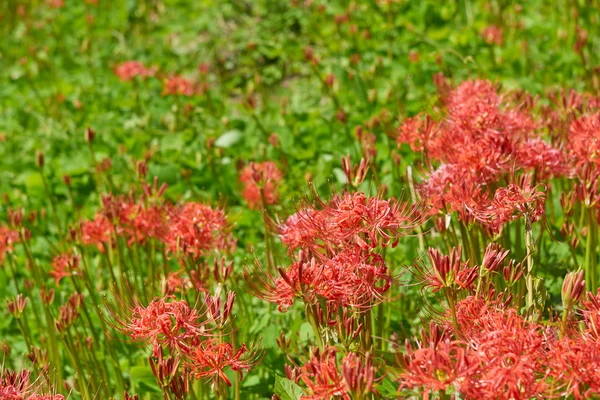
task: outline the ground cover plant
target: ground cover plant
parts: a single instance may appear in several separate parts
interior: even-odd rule
[[[597,1],[531,2],[497,1],[197,1],[152,0],[127,2],[40,0],[0,2],[0,77],[0,227],[0,399],[385,399],[408,398],[467,399],[600,398],[600,269],[598,257],[600,210],[600,68],[599,5]]]

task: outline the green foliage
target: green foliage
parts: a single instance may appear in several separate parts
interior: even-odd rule
[[[280,375],[287,360],[275,342],[282,331],[297,345],[304,348],[316,338],[300,307],[281,314],[243,291],[242,270],[256,260],[265,262],[265,229],[261,212],[246,205],[238,175],[248,163],[273,160],[284,173],[279,202],[273,209],[278,221],[293,213],[312,187],[325,199],[347,182],[338,160],[348,153],[355,164],[370,149],[357,138],[357,125],[375,136],[373,162],[381,173],[360,188],[373,194],[385,184],[387,196],[410,199],[405,167],[413,165],[417,183],[426,171],[407,146],[398,148],[393,137],[398,121],[421,112],[431,112],[438,99],[433,76],[441,73],[452,82],[481,77],[494,81],[509,89],[523,89],[535,95],[566,88],[599,93],[600,40],[598,2],[494,1],[371,1],[221,0],[184,1],[166,0],[120,1],[68,1],[59,9],[42,0],[0,1],[0,80],[0,221],[7,221],[9,211],[22,207],[26,214],[37,211],[36,222],[26,222],[32,234],[31,255],[40,266],[42,284],[56,289],[56,304],[63,304],[75,288],[60,291],[49,274],[52,258],[64,250],[70,228],[75,229],[79,221],[93,216],[107,192],[127,194],[137,183],[136,161],[147,161],[148,183],[169,184],[165,197],[174,203],[193,200],[226,205],[237,243],[234,260],[240,315],[238,320],[240,344],[262,337],[263,361],[243,382],[242,398],[270,398],[273,392],[283,400],[299,399],[304,390]],[[570,253],[558,226],[548,224],[548,233],[537,247],[544,253],[540,284],[554,305],[560,303],[561,277],[584,258]],[[417,331],[415,322],[426,312],[415,278],[406,273],[407,287],[393,294],[402,299],[386,314],[386,336],[397,331],[403,340]],[[120,343],[117,360],[126,367],[126,386],[143,398],[161,398],[161,392],[146,362],[147,355]],[[0,298],[14,298],[24,282],[36,278],[23,248],[15,249],[15,268],[0,270]],[[415,234],[385,253],[389,268],[397,276],[424,253]],[[157,76],[121,82],[115,74],[116,65],[133,59],[158,68]],[[202,93],[191,97],[163,95],[164,80],[178,74],[204,86]],[[17,326],[6,316],[0,323],[0,337],[12,345],[18,360],[24,360],[28,348]],[[503,28],[503,45],[487,44],[481,32],[491,24]],[[99,282],[108,279],[104,257],[92,258]],[[30,327],[36,340],[43,338],[41,307]],[[380,385],[383,398],[397,395],[391,379],[386,378]],[[580,30],[587,30],[587,43],[575,50]],[[35,164],[38,150],[46,156],[43,170]],[[96,131],[92,146],[85,139],[86,128]],[[305,58],[308,47],[314,52],[318,65]],[[97,299],[85,298],[90,305],[101,306]],[[514,248],[515,258],[524,256],[522,249]],[[208,64],[208,73],[198,71],[202,63]],[[74,371],[65,367],[64,375],[74,377]],[[68,188],[63,181],[65,175],[73,181]],[[108,159],[105,174],[97,172]],[[61,224],[54,224],[54,207]],[[78,390],[71,398],[83,396]]]

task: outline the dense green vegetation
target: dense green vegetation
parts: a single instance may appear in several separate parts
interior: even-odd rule
[[[456,393],[462,398],[529,398],[537,396],[599,396],[592,377],[583,373],[579,386],[554,373],[562,368],[545,359],[534,368],[536,391],[521,381],[505,391],[468,392],[437,369],[435,384],[414,378],[404,341],[427,332],[464,340],[477,329],[463,321],[456,302],[485,298],[487,304],[502,298],[536,333],[547,327],[561,338],[593,318],[592,299],[576,313],[577,302],[584,299],[583,278],[591,294],[598,290],[596,140],[600,140],[600,100],[600,6],[597,1],[417,1],[171,0],[117,1],[7,0],[0,2],[0,300],[0,344],[4,349],[0,397],[9,391],[9,371],[31,370],[31,386],[7,398],[28,399],[35,393],[55,393],[75,398],[123,398],[123,391],[141,398],[281,398],[392,398],[429,395],[444,398]],[[329,290],[333,277],[310,297],[296,263],[309,265],[311,257],[330,269],[330,263],[379,265],[369,300],[344,298],[364,289],[354,281],[333,308]],[[175,323],[183,311],[157,312],[142,323],[132,317],[159,303],[195,308],[202,323],[173,328],[173,343],[132,329],[163,318],[161,327]],[[454,254],[461,245],[463,266],[478,270],[476,281],[439,283],[432,272],[442,254]],[[469,156],[477,173],[445,177],[451,185],[474,183],[470,189],[436,198],[429,189],[440,166],[465,164]],[[356,386],[331,378],[341,386],[320,392],[308,360],[323,370],[344,371],[341,362],[360,364]],[[316,210],[302,229],[320,231],[292,246],[283,231],[287,217],[310,206]],[[506,270],[521,262],[525,272],[513,281],[501,269],[484,273],[488,243],[496,243],[510,253],[493,253]],[[390,214],[351,221],[362,193],[391,207]],[[228,368],[201,369],[199,357],[224,344],[231,345]],[[236,293],[232,316],[216,316],[210,302],[225,301],[230,290]],[[168,379],[157,378],[151,366],[168,364],[163,357],[177,364]],[[435,122],[431,149],[423,144],[426,120]],[[507,142],[480,145],[498,158],[472,150],[491,135]],[[292,306],[281,287],[298,278]],[[585,273],[569,277],[575,282],[569,290],[563,288],[565,275],[582,269]],[[338,227],[365,222],[350,235],[337,232]],[[508,191],[507,210],[497,211],[502,188]],[[578,351],[600,355],[600,348],[577,343]],[[360,339],[345,343],[349,322]],[[22,313],[14,309],[19,294],[28,299]],[[526,147],[533,136],[550,147]],[[249,352],[233,363],[244,342]],[[271,274],[280,291],[268,291]],[[478,109],[458,113],[459,103]],[[479,189],[490,192],[487,201],[479,197]],[[526,200],[514,200],[514,187]],[[190,333],[206,339],[200,345]],[[368,279],[354,271],[357,282]],[[549,370],[543,379],[540,364]]]

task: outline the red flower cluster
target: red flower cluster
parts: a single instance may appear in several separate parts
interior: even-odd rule
[[[138,304],[133,310],[129,324],[125,328],[133,340],[149,342],[153,350],[153,356],[157,357],[162,346],[165,345],[169,348],[180,348],[187,349],[186,341],[191,338],[196,337],[200,331],[200,317],[194,309],[189,307],[186,301],[176,301],[173,296],[161,299],[154,299],[146,308]]]
[[[150,344],[152,348],[152,357],[158,360],[158,364],[172,362],[182,356],[185,361],[181,376],[177,370],[178,364],[170,366],[172,376],[178,375],[185,382],[188,376],[195,379],[208,378],[220,381],[231,387],[231,383],[224,371],[227,367],[237,372],[248,371],[256,362],[256,353],[248,350],[244,343],[236,350],[231,343],[224,341],[227,336],[222,330],[231,314],[234,296],[232,291],[229,296],[224,310],[220,311],[220,294],[213,296],[205,296],[205,304],[200,305],[207,310],[200,314],[184,300],[176,300],[174,296],[153,299],[148,306],[143,306],[136,301],[132,307],[128,308],[118,303],[119,310],[112,309],[114,318],[113,325],[134,340]],[[166,351],[170,354],[170,358],[164,359],[162,354]],[[216,322],[216,313],[223,316]],[[213,329],[220,329],[220,332],[214,334]]]
[[[252,162],[241,171],[240,180],[244,185],[243,197],[248,203],[251,208],[259,207],[263,202],[269,205],[275,204],[278,200],[279,196],[278,191],[278,186],[283,177],[281,173],[273,161],[267,161],[260,163],[256,163]]]
[[[190,202],[177,206],[173,206],[159,199],[146,196],[138,200],[122,196],[110,196],[103,197],[103,207],[93,220],[84,222],[81,227],[81,243],[88,245],[95,245],[103,252],[105,246],[109,246],[117,236],[125,239],[129,245],[136,243],[142,243],[150,239],[160,241],[166,245],[166,252],[197,258],[212,250],[228,251],[235,247],[235,243],[229,232],[226,214],[222,209],[214,209],[207,205],[199,203]],[[159,194],[163,192],[161,187]]]
[[[395,199],[384,200],[379,197],[367,197],[363,192],[338,194],[328,205],[319,200],[322,209],[306,208],[289,217],[280,228],[281,241],[287,246],[290,253],[299,250],[296,261],[286,268],[278,268],[279,277],[275,278],[263,270],[256,276],[245,276],[256,294],[264,299],[278,304],[281,312],[287,310],[297,297],[308,304],[314,304],[319,300],[325,300],[330,313],[340,307],[356,307],[363,310],[373,307],[390,288],[392,280],[382,257],[374,251],[379,246],[395,246],[398,237],[416,224],[412,209],[406,204],[399,204]]]
[[[181,252],[186,255],[196,258],[213,249],[226,251],[234,248],[235,244],[229,232],[227,219],[225,213],[220,209],[214,209],[202,203],[186,203],[182,206],[173,208],[169,214],[169,228],[164,238],[170,252]]]
[[[329,204],[322,203],[323,209],[306,209],[293,214],[280,228],[282,242],[292,251],[296,249],[303,249],[313,253],[320,254],[331,252],[336,248],[352,244],[356,244],[365,249],[371,249],[381,245],[385,247],[391,243],[393,247],[397,243],[396,239],[404,232],[414,227],[416,223],[415,210],[406,203],[399,203],[395,199],[385,200],[379,197],[368,197],[362,192],[356,193],[345,193],[335,196]]]
[[[600,394],[600,347],[595,323],[588,318],[595,319],[600,315],[600,292],[598,296],[589,295],[589,301],[584,303],[582,311],[585,328],[581,333],[571,328],[569,335],[558,340],[555,328],[545,327],[539,323],[526,321],[514,308],[506,307],[497,302],[469,296],[455,306],[460,332],[454,332],[461,340],[450,340],[452,328],[451,322],[446,322],[447,328],[443,331],[433,325],[429,335],[424,335],[424,339],[417,343],[417,350],[409,343],[406,347],[406,353],[398,358],[403,370],[400,377],[401,388],[422,388],[428,391],[455,391],[465,398],[525,399],[561,396],[572,396],[577,399],[590,398]]]
[[[594,164],[600,167],[600,112],[592,115],[586,115],[572,122],[569,127],[568,136],[568,145],[576,161],[577,166],[581,166],[588,163]]]
[[[52,268],[50,274],[55,280],[55,285],[58,286],[61,280],[65,277],[70,277],[74,273],[79,272],[80,267],[79,265],[81,257],[77,254],[73,254],[71,250],[68,250],[66,253],[55,256],[52,262]]]
[[[140,77],[144,79],[155,75],[157,68],[153,67],[148,68],[142,63],[138,61],[126,61],[116,66],[114,72],[119,77],[120,81],[130,81],[136,77]]]
[[[301,399],[314,400],[327,400],[333,397],[348,400],[355,398],[360,398],[373,390],[372,386],[375,380],[372,359],[368,353],[364,358],[350,352],[346,354],[341,360],[338,367],[337,354],[335,347],[328,347],[321,351],[314,349],[311,357],[299,370],[294,380],[304,382],[308,388],[310,394]]]
[[[196,379],[208,377],[216,377],[224,382],[231,387],[231,382],[223,370],[228,367],[232,370],[238,372],[249,371],[255,362],[248,355],[245,343],[236,351],[230,343],[219,343],[218,339],[207,339],[201,343],[191,351],[191,360],[188,365],[190,369],[190,374]]]
[[[488,45],[497,44],[495,45],[502,46],[503,44],[503,32],[502,28],[494,25],[490,25],[484,29],[481,33],[482,37]]]
[[[297,297],[308,303],[314,303],[320,299],[325,299],[330,306],[357,307],[370,307],[381,299],[382,295],[389,290],[392,280],[388,273],[384,260],[380,255],[366,253],[359,247],[355,245],[344,249],[331,259],[324,262],[317,262],[314,257],[310,260],[300,260],[289,266],[286,270],[280,269],[280,277],[275,280],[275,291],[269,300],[278,303],[280,311],[286,311],[293,303],[295,298]]]
[[[19,372],[6,370],[3,366],[0,370],[0,399],[11,400],[63,400],[66,398],[62,395],[56,394],[40,394],[40,385],[33,382],[31,382],[31,373],[27,370],[22,370]]]
[[[448,114],[442,122],[434,122],[429,116],[408,118],[398,131],[398,144],[407,143],[416,151],[422,152],[426,162],[432,170],[428,179],[419,189],[431,213],[458,212],[461,219],[470,222],[477,220],[493,231],[498,231],[502,225],[512,218],[513,211],[506,209],[498,212],[492,208],[512,193],[523,193],[522,201],[531,200],[537,204],[544,197],[535,193],[530,181],[521,182],[518,186],[497,189],[500,182],[507,181],[518,172],[534,172],[538,178],[567,175],[572,171],[565,152],[541,140],[539,130],[540,124],[535,122],[525,106],[516,107],[488,81],[467,81],[447,93],[443,100]],[[523,203],[519,206],[514,198],[510,202],[514,207],[521,208]],[[536,211],[538,217],[543,208]]]
[[[19,237],[17,232],[11,230],[5,226],[0,226],[0,264],[3,264],[5,259],[6,253],[14,250],[13,244],[18,241]]]
[[[194,96],[198,92],[193,82],[179,75],[169,77],[164,81],[162,95],[180,95],[188,97]]]
[[[437,249],[429,248],[428,253],[432,266],[430,269],[417,265],[420,276],[426,286],[432,288],[434,293],[435,292],[445,288],[456,288],[464,290],[470,288],[478,276],[478,266],[469,267],[467,262],[462,261],[462,247],[453,248],[449,256],[442,255]]]
[[[86,245],[95,245],[100,251],[104,252],[104,246],[109,246],[113,238],[114,227],[108,218],[101,214],[97,214],[94,219],[95,220],[83,222],[81,226],[81,242]]]

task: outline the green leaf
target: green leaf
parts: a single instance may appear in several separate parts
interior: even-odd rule
[[[232,146],[239,141],[242,137],[242,133],[238,130],[231,130],[226,132],[219,137],[214,143],[215,147],[228,148]]]
[[[282,400],[299,400],[302,395],[304,395],[304,391],[298,385],[291,381],[285,378],[276,375],[274,391],[277,396]]]
[[[148,366],[135,366],[130,369],[130,374],[133,385],[139,395],[146,393],[160,392],[161,391],[158,385],[150,367]]]

